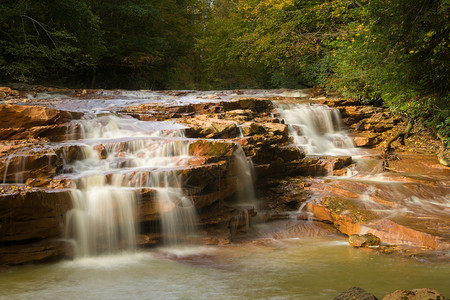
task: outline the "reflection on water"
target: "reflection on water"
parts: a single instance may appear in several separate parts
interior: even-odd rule
[[[450,275],[449,264],[433,264],[420,262],[394,256],[376,256],[348,246],[344,239],[338,236],[321,237],[278,240],[267,239],[251,243],[244,243],[223,247],[217,247],[188,250],[182,249],[175,253],[165,253],[163,249],[147,252],[128,254],[124,253],[106,257],[88,258],[52,265],[30,266],[8,271],[0,274],[0,299],[181,299],[330,299],[351,286],[359,286],[373,293],[378,297],[395,290],[428,287],[436,289],[445,295],[450,293],[450,288],[446,283]]]

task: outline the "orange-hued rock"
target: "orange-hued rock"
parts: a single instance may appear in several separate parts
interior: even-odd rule
[[[8,104],[4,104],[0,106],[0,128],[29,128],[37,126],[42,126],[60,124],[70,121],[70,120],[80,118],[82,114],[73,112],[61,111],[49,108],[37,106],[27,106]]]
[[[189,151],[190,155],[199,156],[204,156],[225,157],[229,157],[233,155],[237,148],[236,144],[230,141],[218,140],[198,140],[189,144]]]
[[[14,98],[18,97],[20,93],[16,90],[12,90],[11,88],[7,87],[0,87],[0,100],[14,99]]]
[[[362,133],[358,133],[354,134],[353,139],[354,142],[357,147],[371,147],[376,145],[381,142],[380,136],[376,134],[371,132],[360,132]]]
[[[0,221],[0,243],[5,242],[17,242],[31,240],[40,240],[61,237],[62,233],[63,224],[66,212],[72,208],[72,201],[68,191],[54,191],[32,190],[30,191],[13,191],[9,193],[0,194],[0,210],[2,213]]]
[[[319,204],[311,202],[307,204],[307,210],[313,213],[314,217],[319,220],[332,223],[339,231],[347,235],[358,234],[361,232],[361,224],[359,219],[355,219],[345,214],[340,214],[340,209],[332,210],[334,209]]]
[[[444,300],[446,299],[444,295],[435,290],[427,288],[419,288],[421,289],[403,290],[398,290],[383,297],[382,300]]]
[[[34,153],[32,151],[22,154],[13,154],[6,156],[0,157],[0,174],[2,174],[3,183],[17,182],[22,183],[31,178],[46,177],[55,175],[56,169],[57,158],[55,154],[50,152],[46,153]]]
[[[45,241],[32,242],[19,245],[7,246],[0,246],[0,265],[15,265],[35,262],[52,261],[64,258],[65,257],[72,257],[71,248],[66,242],[58,240],[43,240]]]
[[[383,219],[370,222],[363,230],[363,232],[374,234],[380,238],[384,243],[395,244],[405,244],[437,250],[446,250],[450,249],[450,243],[443,241],[439,237],[398,224],[388,219]]]

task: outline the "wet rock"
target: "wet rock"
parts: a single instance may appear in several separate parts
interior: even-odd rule
[[[409,291],[407,290],[398,290],[385,296],[384,296],[383,300],[445,300],[446,298],[442,294],[435,290],[427,288],[422,288],[420,289],[414,289]]]
[[[64,219],[67,211],[72,208],[72,201],[69,193],[65,191],[55,192],[48,192],[40,190],[33,190],[31,191],[22,191],[0,194],[0,210],[2,214],[0,217],[0,242],[23,242],[29,240],[39,240],[51,238],[61,237]]]
[[[203,140],[199,140],[189,144],[189,151],[190,155],[199,156],[203,156],[224,157],[228,157],[232,156],[235,151],[237,147],[235,143],[227,141],[219,141]]]
[[[185,130],[186,137],[199,138],[212,138],[216,139],[233,138],[238,137],[240,133],[239,129],[235,121],[232,121],[214,118],[209,118],[203,115],[196,118],[182,122],[186,125],[190,127]]]
[[[273,109],[273,106],[272,101],[266,99],[252,98],[245,98],[235,101],[223,101],[220,103],[224,110],[224,111],[228,111],[240,109],[244,110],[246,109],[250,109],[255,111],[259,113],[266,112],[268,112]]]
[[[359,234],[362,232],[363,226],[365,226],[371,221],[377,218],[376,214],[366,208],[364,203],[357,198],[353,199],[349,197],[341,197],[331,196],[335,193],[335,189],[330,189],[329,186],[321,185],[318,188],[323,188],[330,196],[322,197],[307,203],[306,207],[309,212],[313,213],[314,217],[318,220],[331,223],[341,232],[349,236],[353,234]],[[317,185],[312,185],[307,191],[320,196],[321,191],[317,189]],[[356,192],[355,196],[359,196]]]
[[[376,145],[380,143],[381,141],[379,135],[372,132],[362,132],[360,133],[356,133],[353,138],[354,144],[358,147],[371,147]]]
[[[57,148],[56,151],[56,155],[62,159],[65,163],[71,163],[77,160],[80,160],[85,158],[85,154],[87,149],[87,146],[81,145],[65,145],[67,146],[62,146]]]
[[[378,300],[378,298],[361,288],[357,287],[351,287],[334,298],[334,300]]]
[[[276,157],[280,157],[283,161],[288,162],[290,162],[303,159],[306,155],[303,149],[300,148],[295,146],[289,145],[287,146],[277,146],[273,147],[275,151],[274,151]]]
[[[288,132],[288,127],[286,124],[274,123],[264,123],[263,126],[266,132],[271,132],[275,135],[280,135],[287,136]]]
[[[379,220],[375,220],[367,224],[368,232],[380,237],[384,242],[392,244],[408,244],[435,250],[446,250],[450,249],[450,244],[448,240],[440,236],[433,235],[423,231],[427,228],[420,228],[421,230],[414,229],[411,223],[409,227],[399,224],[391,220],[385,219],[381,219]],[[444,229],[444,223],[440,227]],[[445,236],[443,233],[438,233],[441,234]]]
[[[69,120],[80,118],[83,114],[73,112],[61,111],[49,108],[36,106],[25,106],[19,105],[5,104],[0,106],[0,128],[29,128],[38,126],[42,126],[60,124],[71,121]]]
[[[348,241],[350,245],[357,248],[362,247],[369,247],[380,246],[381,242],[380,238],[374,235],[369,233],[370,234],[359,235],[361,234],[353,234],[349,237]]]
[[[137,245],[141,247],[152,246],[158,243],[159,243],[162,238],[160,233],[147,233],[143,234],[139,234],[137,237]]]
[[[2,179],[4,183],[8,183],[12,182],[19,183],[23,183],[28,179],[40,177],[47,177],[55,175],[57,159],[55,153],[34,153],[32,151],[24,152],[18,154],[13,154],[0,158],[0,174],[4,174]]]
[[[10,246],[0,246],[0,265],[16,265],[35,262],[45,262],[59,260],[66,257],[72,257],[73,254],[66,242],[54,240],[43,240],[45,241],[34,242]]]
[[[12,90],[11,88],[7,87],[0,87],[0,100],[7,100],[9,99],[18,97],[20,93],[16,90]]]

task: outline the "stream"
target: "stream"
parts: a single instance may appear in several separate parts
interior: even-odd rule
[[[147,103],[175,105],[216,101],[214,97],[220,97],[221,101],[237,97],[231,91],[213,92],[186,92],[176,95],[159,92],[103,91],[86,99],[75,99],[69,93],[41,94],[29,98],[27,105],[38,105],[73,111],[91,112],[90,117],[77,122],[82,134],[80,139],[53,143],[51,147],[80,147],[82,155],[73,160],[65,153],[64,172],[60,177],[75,182],[76,187],[71,190],[73,209],[67,213],[63,239],[73,245],[75,258],[54,263],[11,267],[0,271],[0,299],[288,299],[332,299],[341,292],[353,286],[361,287],[380,298],[398,289],[431,288],[450,296],[450,263],[408,258],[397,255],[383,255],[367,250],[349,247],[346,237],[327,224],[297,218],[251,224],[245,236],[241,236],[229,245],[202,246],[189,244],[184,240],[197,235],[197,216],[192,202],[182,189],[177,172],[197,161],[189,152],[189,144],[194,141],[183,134],[184,126],[170,121],[147,122],[114,115],[117,108]],[[369,152],[354,148],[340,121],[339,112],[325,106],[305,104],[297,105],[279,104],[278,112],[288,125],[294,143],[303,148],[308,156],[350,155],[356,162],[341,176],[329,175],[310,179],[310,190],[316,197],[340,194],[355,200],[373,214],[391,220],[419,217],[434,222],[449,221],[448,177],[434,174],[400,173],[394,175],[381,172],[379,164]],[[135,205],[142,189],[154,190],[161,213],[161,229],[164,238],[163,246],[142,249],[136,246]],[[252,164],[238,147],[234,155],[240,169],[238,181],[242,186],[236,206],[256,203],[252,182]],[[307,97],[302,91],[279,91],[259,90],[238,96],[265,97]],[[108,154],[102,158],[97,153],[97,144],[102,144]]]

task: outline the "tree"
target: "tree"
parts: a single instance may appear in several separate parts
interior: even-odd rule
[[[27,82],[45,79],[55,79],[63,77],[72,76],[74,72],[78,72],[95,67],[95,62],[101,51],[102,47],[101,35],[99,31],[99,20],[88,8],[86,1],[52,1],[48,0],[40,1],[32,1],[26,0],[10,1],[0,3],[0,69],[4,80],[12,79]]]

